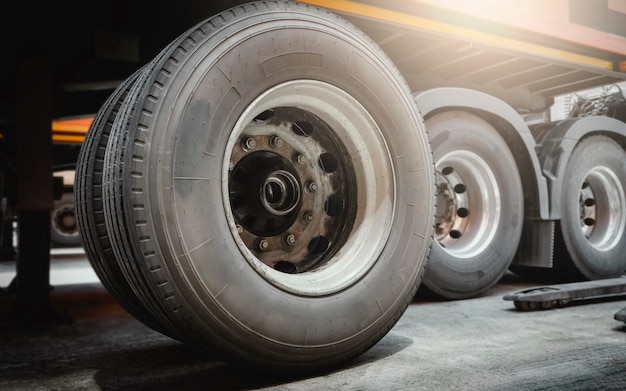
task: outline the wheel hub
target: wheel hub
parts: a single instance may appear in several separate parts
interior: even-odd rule
[[[581,187],[579,196],[580,226],[583,234],[597,250],[608,250],[612,248],[621,240],[626,222],[626,215],[623,211],[626,207],[626,199],[619,180],[614,172],[608,168],[599,166],[594,168],[587,174]]]
[[[281,216],[290,213],[298,206],[300,199],[300,185],[298,179],[288,171],[284,170],[277,170],[268,175],[262,185],[260,191],[261,201],[266,210],[272,214]]]
[[[310,113],[296,108],[276,108],[260,114],[244,129],[230,156],[229,196],[231,206],[240,237],[257,258],[270,267],[286,273],[300,273],[317,267],[330,257],[348,228],[349,200],[355,195],[346,182],[353,182],[350,166],[345,154],[333,139],[328,128]]]
[[[478,155],[469,151],[459,150],[447,154],[437,161],[437,198],[438,206],[436,221],[435,237],[440,245],[448,252],[458,257],[469,258],[481,252],[484,247],[488,245],[497,229],[500,214],[501,204],[498,186],[492,171],[486,162]]]
[[[66,235],[72,235],[77,233],[78,231],[75,214],[73,208],[69,207],[64,207],[57,211],[54,220],[55,226],[57,227],[58,231]]]
[[[462,180],[451,166],[446,166],[442,170],[437,172],[437,189],[438,203],[436,215],[436,228],[435,235],[437,240],[445,247],[446,241],[453,239],[460,239],[468,224],[466,219],[469,214],[467,194],[465,185],[460,181]]]
[[[292,80],[270,88],[250,103],[230,133],[223,162],[221,182],[227,222],[235,244],[250,266],[266,281],[281,289],[301,295],[321,296],[340,291],[357,282],[378,262],[393,228],[396,188],[393,161],[382,131],[364,106],[348,93],[330,84],[313,80]]]

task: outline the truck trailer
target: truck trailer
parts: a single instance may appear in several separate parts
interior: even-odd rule
[[[375,345],[398,321],[421,285],[446,299],[464,299],[486,294],[509,269],[520,274],[551,274],[571,281],[619,278],[626,268],[626,99],[619,86],[626,78],[626,6],[618,0],[497,0],[304,0],[284,1],[189,3],[172,10],[171,19],[192,21],[125,77],[100,105],[79,152],[74,186],[77,221],[85,252],[102,283],[131,315],[163,334],[252,369],[284,373],[320,373],[343,365]],[[563,119],[550,116],[555,97],[606,85],[606,93],[582,101]],[[167,26],[156,11],[145,7],[141,38],[163,36]]]

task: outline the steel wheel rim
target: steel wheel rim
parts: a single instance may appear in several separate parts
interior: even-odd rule
[[[247,261],[263,279],[286,291],[307,296],[321,296],[342,290],[355,283],[373,266],[384,248],[393,220],[395,187],[393,166],[387,146],[379,128],[363,106],[343,90],[323,82],[307,80],[295,80],[275,86],[253,101],[239,119],[228,140],[222,172],[222,191],[229,228],[237,246]],[[269,228],[263,221],[274,220]]]
[[[459,258],[470,258],[482,252],[489,245],[498,229],[502,206],[500,190],[494,175],[488,164],[478,155],[469,151],[454,151],[445,155],[436,163],[437,183],[437,207],[435,237],[440,246],[447,252]]]
[[[626,199],[623,188],[616,174],[607,167],[597,166],[590,170],[585,177],[580,189],[579,201],[580,205],[580,226],[583,234],[594,248],[601,251],[607,251],[612,249],[622,240],[626,223]]]
[[[63,205],[53,211],[53,222],[57,232],[64,236],[71,237],[75,237],[79,235],[78,231],[77,222],[75,215],[74,207],[70,205]]]

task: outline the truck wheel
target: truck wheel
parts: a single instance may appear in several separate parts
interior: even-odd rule
[[[436,164],[437,180],[437,210],[435,236],[436,242],[431,252],[423,281],[424,285],[438,295],[451,299],[461,299],[477,296],[496,284],[506,271],[513,259],[520,239],[523,221],[523,199],[521,183],[516,163],[507,145],[498,132],[488,122],[473,114],[456,109],[435,114],[427,119],[426,123]]]
[[[175,326],[184,340],[200,348],[223,354],[225,359],[271,371],[312,372],[333,368],[369,349],[392,328],[414,297],[431,244],[434,221],[434,167],[428,141],[410,92],[398,71],[378,47],[353,26],[333,14],[295,2],[259,2],[233,8],[190,29],[156,64],[126,118],[127,126],[111,132],[116,147],[106,151],[104,193],[115,199],[105,203],[105,212],[113,217],[110,232],[125,231],[128,242],[113,240],[113,248],[133,263],[143,281],[133,287],[143,299],[155,297],[159,302],[156,310]]]
[[[575,270],[586,279],[591,280],[620,277],[626,270],[626,193],[626,152],[617,142],[606,136],[596,135],[583,139],[575,148],[568,162],[564,176],[561,210],[560,233],[557,237],[557,253],[565,256],[555,257],[555,264],[558,262],[573,265]]]
[[[74,204],[74,196],[73,192],[65,192],[60,199],[55,201],[51,214],[51,246],[59,248],[62,247],[76,247],[81,245],[81,241],[77,226]]]

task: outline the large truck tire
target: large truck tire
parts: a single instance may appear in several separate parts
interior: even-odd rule
[[[622,146],[608,136],[592,135],[581,140],[574,150],[566,166],[562,191],[561,218],[557,231],[555,247],[555,267],[563,272],[570,272],[571,277],[592,280],[621,277],[626,271],[626,197],[626,152]]]
[[[424,287],[447,299],[464,299],[480,295],[497,283],[508,269],[515,255],[521,235],[523,220],[523,195],[520,177],[515,160],[507,144],[492,125],[475,114],[466,111],[450,109],[427,117],[426,125],[434,155],[437,175],[437,211],[435,235],[436,242],[433,247],[423,280]]]
[[[434,165],[428,139],[407,85],[393,64],[371,40],[344,19],[317,8],[294,2],[257,2],[230,9],[187,30],[153,62],[125,97],[110,132],[103,165],[103,214],[112,251],[124,277],[142,307],[176,336],[198,348],[220,354],[226,360],[264,370],[305,374],[334,368],[368,350],[392,328],[415,296],[432,242],[435,207]]]

